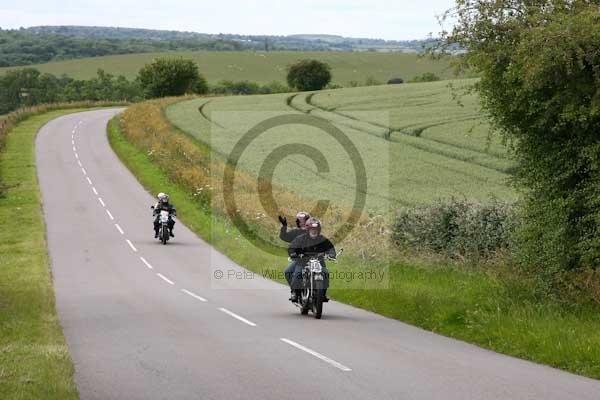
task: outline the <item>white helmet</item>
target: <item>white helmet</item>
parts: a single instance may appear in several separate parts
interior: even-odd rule
[[[160,201],[161,201],[166,198],[167,198],[167,195],[165,193],[161,192],[157,195],[157,199]]]

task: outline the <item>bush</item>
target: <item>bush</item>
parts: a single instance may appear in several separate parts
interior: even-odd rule
[[[239,81],[235,82],[230,80],[222,80],[215,86],[210,89],[210,92],[216,94],[246,95],[259,93],[260,86],[254,82],[246,81]]]
[[[597,1],[578,0],[568,1],[534,2],[522,0],[457,0],[457,6],[452,12],[453,31],[441,35],[446,47],[459,45],[465,52],[459,59],[463,70],[472,70],[481,77],[475,87],[479,93],[485,110],[507,141],[513,144],[518,163],[514,178],[525,191],[524,199],[525,224],[519,238],[521,262],[550,282],[563,271],[600,267],[600,134],[600,29],[600,9]]]
[[[424,73],[416,76],[410,81],[414,83],[423,82],[429,82],[440,81],[441,79],[440,77],[435,74],[431,72],[426,72]]]
[[[482,204],[461,200],[452,199],[448,202],[439,202],[433,205],[414,208],[407,208],[400,210],[393,228],[393,238],[398,246],[427,251],[453,258],[474,260],[490,258],[499,253],[512,250],[511,240],[512,234],[517,223],[517,216],[513,206],[496,202],[489,204]]]
[[[193,60],[168,58],[158,58],[151,63],[144,66],[139,72],[138,77],[147,98],[152,98],[172,96],[179,96],[190,93],[202,94],[208,92],[208,86],[204,77],[199,72],[196,64]]]
[[[288,67],[287,82],[289,86],[300,91],[305,91],[320,90],[327,86],[331,80],[331,69],[328,64],[315,60],[302,60]]]
[[[238,81],[222,80],[217,85],[210,88],[210,92],[216,94],[244,95],[257,94],[264,94],[283,93],[290,92],[291,89],[279,82],[275,81],[262,86],[256,83],[248,81]]]
[[[368,76],[370,77],[367,77],[365,82],[365,86],[377,86],[382,84],[383,83],[372,76]]]
[[[274,81],[270,83],[262,86],[259,91],[262,95],[263,94],[287,93],[293,91],[289,87],[277,81]]]

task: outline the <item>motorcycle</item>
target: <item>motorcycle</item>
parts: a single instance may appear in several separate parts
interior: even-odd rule
[[[169,224],[169,219],[170,215],[168,211],[164,210],[160,210],[159,218],[158,223],[159,221],[159,234],[158,238],[165,246],[170,238],[170,232],[168,224]],[[154,205],[150,208],[154,210]]]
[[[325,286],[325,279],[322,268],[321,260],[325,259],[332,262],[337,262],[337,258],[334,258],[324,253],[312,254],[304,257],[309,257],[308,261],[302,270],[302,286],[299,297],[298,302],[293,303],[300,309],[302,315],[307,315],[311,310],[315,319],[321,319],[322,315],[326,287]],[[338,255],[344,250],[342,248]]]

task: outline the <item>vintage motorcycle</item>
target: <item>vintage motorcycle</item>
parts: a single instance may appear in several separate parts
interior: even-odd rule
[[[318,253],[316,254],[305,254],[303,258],[308,258],[308,263],[307,261],[302,270],[302,285],[299,291],[298,301],[293,303],[300,308],[302,315],[307,315],[310,310],[316,319],[321,319],[323,310],[323,304],[325,297],[325,279],[322,267],[321,260],[325,260],[333,262],[337,262],[337,258],[334,258],[324,253]],[[343,249],[341,249],[338,256],[342,253]]]

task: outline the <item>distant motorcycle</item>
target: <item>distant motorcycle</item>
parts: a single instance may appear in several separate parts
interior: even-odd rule
[[[306,255],[303,257],[309,257],[308,261],[302,271],[302,286],[298,302],[292,303],[301,309],[301,315],[307,315],[310,310],[316,319],[321,319],[323,308],[323,304],[325,296],[325,283],[321,260],[328,260],[337,263],[337,259],[322,253],[312,255]],[[344,250],[341,250],[338,255]]]
[[[169,212],[165,210],[161,210],[159,216],[159,233],[158,238],[161,242],[165,246],[170,238],[170,233],[168,224],[169,222],[169,216],[170,218]],[[150,209],[154,209],[153,205]]]

